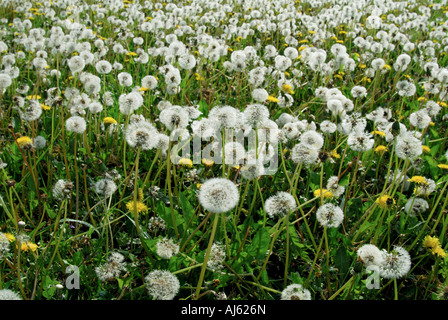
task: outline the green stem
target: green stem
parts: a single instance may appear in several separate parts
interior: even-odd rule
[[[211,248],[213,244],[214,239],[217,228],[219,217],[219,213],[216,213],[214,218],[212,230],[209,241],[208,245],[202,266],[200,275],[198,283],[196,288],[195,299],[196,301],[199,297],[199,296],[205,273],[207,266],[208,261],[210,254]]]

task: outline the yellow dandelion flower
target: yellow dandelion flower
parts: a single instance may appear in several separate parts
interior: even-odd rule
[[[43,104],[41,104],[41,108],[46,111],[51,110],[51,107],[47,105]]]
[[[117,124],[117,121],[112,117],[106,117],[103,119],[103,123],[106,124]]]
[[[302,51],[307,48],[306,46],[303,46],[299,47],[298,51],[300,51],[298,52]]]
[[[30,251],[34,252],[36,251],[38,246],[32,242],[26,241],[21,243],[21,251],[27,252]]]
[[[394,199],[388,195],[384,195],[377,198],[377,200],[375,202],[380,208],[385,209],[391,208],[396,203],[395,199]]]
[[[129,212],[134,213],[146,212],[148,211],[148,207],[142,202],[138,200],[132,200],[126,204],[126,206]]]
[[[447,107],[448,105],[448,104],[442,101],[439,101],[438,104],[442,107]]]
[[[439,168],[447,170],[448,168],[448,164],[439,164],[438,166]]]
[[[334,198],[334,194],[330,191],[322,188],[323,189],[316,189],[314,192],[314,196],[316,197],[323,196],[325,198]]]
[[[446,252],[444,251],[442,247],[438,246],[438,247],[432,249],[432,253],[437,256],[444,258],[447,256]]]
[[[342,40],[338,40],[335,42],[342,44],[345,42]]]
[[[200,189],[202,185],[203,184],[197,183],[196,185],[198,190],[199,189]]]
[[[422,151],[425,153],[429,153],[430,152],[430,148],[428,146],[424,145],[422,147]]]
[[[440,242],[438,238],[437,237],[433,237],[429,235],[428,235],[424,238],[423,242],[423,246],[427,248],[435,248],[439,246],[440,246]]]
[[[29,95],[25,98],[28,100],[36,100],[41,99],[41,96],[39,95]]]
[[[309,41],[306,39],[302,39],[304,40],[300,40],[299,43],[300,44],[306,43]]]
[[[294,94],[294,91],[292,90],[292,86],[288,84],[283,84],[282,89],[283,91],[288,93],[290,94]]]
[[[200,73],[195,73],[195,76],[197,81],[202,81],[206,79],[199,74]]]
[[[131,56],[138,56],[138,54],[134,52],[129,52],[127,53],[126,54],[126,55]]]
[[[377,146],[374,150],[374,152],[379,153],[383,153],[388,151],[388,148],[387,147],[383,145],[381,145]]]
[[[185,158],[181,158],[178,163],[179,165],[184,166],[190,168],[193,166],[193,163],[191,159]]]
[[[273,96],[269,95],[267,99],[268,101],[273,102],[279,102],[279,99]]]
[[[422,176],[413,176],[412,178],[408,179],[408,182],[413,182],[417,184],[423,184],[427,185],[429,183],[426,180],[426,178]]]
[[[145,87],[141,87],[138,91],[143,92],[151,90],[150,89]]]
[[[365,69],[367,66],[368,65],[364,64],[361,63],[357,66],[361,69]]]
[[[3,233],[3,234],[10,242],[14,242],[16,240],[14,235],[10,233]]]
[[[373,136],[374,135],[378,135],[383,137],[387,136],[386,135],[384,132],[376,130],[372,131]]]
[[[341,157],[340,154],[337,153],[337,150],[333,150],[331,151],[330,152],[330,156],[336,159],[339,159]]]
[[[391,66],[387,64],[386,63],[383,67],[383,69],[391,70]]]
[[[204,158],[202,160],[202,164],[203,164],[207,167],[209,167],[213,165],[214,163],[214,161],[210,159]]]
[[[23,136],[21,137],[16,140],[19,146],[22,148],[32,143],[32,139],[30,137],[26,136]]]

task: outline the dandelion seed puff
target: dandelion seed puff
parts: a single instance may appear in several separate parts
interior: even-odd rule
[[[283,216],[293,211],[296,207],[296,202],[294,198],[290,193],[279,191],[274,195],[270,196],[265,202],[265,208],[266,212],[271,219],[278,215]]]
[[[414,194],[417,196],[428,196],[435,191],[436,187],[436,184],[434,180],[429,178],[426,178],[426,183],[417,185],[414,190]]]
[[[83,134],[86,129],[86,123],[85,119],[79,116],[72,116],[66,120],[66,127],[67,131],[81,134],[82,132]]]
[[[157,143],[159,142],[158,137],[159,134],[153,125],[146,121],[142,121],[129,124],[127,130],[126,128],[125,136],[127,143],[133,148],[139,148],[139,147],[143,150],[149,150],[156,147]]]
[[[250,180],[256,179],[257,178],[265,174],[265,169],[261,159],[257,159],[254,157],[251,158],[254,160],[247,160],[245,164],[240,168],[240,173],[243,179]]]
[[[117,186],[113,180],[109,179],[101,179],[95,183],[95,191],[99,194],[103,195],[106,198],[110,197],[117,190]]]
[[[252,98],[257,102],[263,102],[267,100],[269,95],[267,91],[266,90],[261,88],[257,88],[252,91]]]
[[[438,103],[435,102],[431,100],[427,101],[424,109],[429,116],[432,117],[436,117],[439,113],[441,109],[441,108]]]
[[[187,111],[183,108],[179,106],[171,106],[173,107],[166,108],[160,112],[159,117],[160,122],[164,124],[168,130],[183,129],[187,127],[189,120],[189,115]]]
[[[340,225],[343,221],[344,217],[344,215],[341,209],[341,208],[336,206],[331,203],[327,203],[319,207],[316,213],[316,219],[318,220],[322,227],[326,227],[330,228],[332,227],[336,228],[340,226]]]
[[[35,149],[43,149],[46,145],[47,142],[45,138],[41,136],[38,136],[33,139],[33,145]]]
[[[72,73],[77,73],[81,72],[84,68],[85,66],[85,62],[83,58],[79,56],[74,56],[68,60],[68,65]]]
[[[317,149],[314,148],[309,146],[302,143],[299,143],[294,146],[291,151],[291,159],[294,163],[299,164],[311,165],[316,163],[319,154]]]
[[[327,134],[331,134],[335,132],[337,129],[337,125],[334,123],[328,120],[323,120],[320,125],[320,129],[323,133]]]
[[[25,120],[26,121],[34,121],[38,119],[39,119],[42,114],[42,108],[40,103],[36,100],[29,100],[27,104],[23,110],[19,110],[20,115],[21,119]]]
[[[99,60],[95,65],[96,71],[100,74],[108,74],[112,71],[112,67],[111,63],[105,60]]]
[[[428,210],[429,209],[429,205],[427,201],[425,199],[416,197],[411,197],[406,203],[404,208],[405,208],[406,213],[413,215],[420,214]]]
[[[363,244],[357,251],[357,255],[358,257],[366,266],[373,265],[379,266],[383,261],[383,254],[381,250],[376,246],[372,244]]]
[[[384,251],[382,252],[383,260],[379,266],[380,270],[380,277],[387,279],[397,279],[402,277],[406,275],[410,271],[411,265],[411,258],[407,250],[400,246],[395,246],[391,253]]]
[[[129,73],[125,72],[121,72],[117,75],[118,81],[121,86],[128,87],[132,86],[133,82],[132,76]]]
[[[59,179],[55,184],[52,191],[53,197],[57,200],[62,200],[66,198],[68,198],[67,199],[71,197],[72,190],[74,186],[74,184],[70,181],[62,179]]]
[[[324,140],[321,134],[313,130],[309,130],[305,132],[300,136],[300,142],[305,145],[309,147],[314,148],[318,150],[322,148],[324,143]]]
[[[351,89],[351,93],[353,98],[362,98],[367,96],[367,91],[365,87],[361,86],[355,86]]]
[[[2,233],[0,231],[0,259],[1,259],[9,252],[10,248],[10,242],[8,238]]]
[[[414,136],[412,132],[408,132],[399,135],[396,140],[395,149],[397,157],[401,159],[408,159],[413,160],[422,154],[422,142]]]
[[[230,165],[237,165],[241,163],[245,157],[246,153],[244,146],[240,143],[235,141],[236,142],[227,142],[224,146],[224,163]],[[221,152],[221,156],[223,156],[222,151]]]
[[[215,271],[223,268],[223,261],[224,263],[226,257],[225,248],[223,244],[219,243],[213,243],[210,252],[209,259],[207,262],[207,267],[213,271]]]
[[[196,65],[196,59],[193,55],[189,54],[182,54],[178,59],[179,67],[186,70],[190,70],[194,68]]]
[[[9,87],[12,83],[12,79],[11,78],[8,74],[2,73],[0,73],[0,89],[5,89]]]
[[[213,120],[216,122],[216,129],[219,130],[223,128],[232,128],[236,127],[238,118],[237,119],[238,115],[237,111],[234,107],[228,106],[216,106],[210,110],[208,117],[208,119]]]
[[[125,115],[129,115],[142,106],[144,101],[142,95],[137,92],[132,92],[128,94],[124,94],[120,95],[119,100],[119,109],[121,113]]]
[[[302,285],[298,284],[289,284],[281,293],[281,300],[311,300],[311,294],[309,290],[305,289]]]
[[[148,229],[150,232],[163,231],[166,229],[166,223],[164,220],[157,216],[154,216],[150,218],[148,224]]]
[[[425,109],[424,109],[417,111],[410,114],[409,119],[411,125],[419,129],[423,129],[428,127],[431,121],[430,117],[427,113]]]
[[[328,179],[326,188],[329,191],[337,198],[341,196],[342,196],[345,191],[345,187],[339,185],[339,178],[336,176],[332,176]]]
[[[98,278],[103,282],[114,278],[118,278],[122,272],[126,270],[126,266],[124,262],[124,256],[117,252],[112,252],[109,257],[107,262],[95,268],[95,272]]]
[[[269,112],[268,108],[264,105],[260,104],[251,104],[247,106],[243,112],[243,116],[246,123],[251,126],[256,127],[260,124],[265,120],[269,118]]]
[[[173,300],[176,295],[177,295],[180,288],[180,283],[176,276],[170,272],[166,270],[154,270],[145,277],[145,281],[146,285],[149,295],[158,300]]]
[[[213,213],[218,213],[227,212],[233,209],[237,204],[239,200],[239,193],[238,189],[235,184],[231,181],[225,178],[213,178],[206,181],[201,187],[199,191],[198,198],[200,203],[204,208],[204,209]]]
[[[143,77],[141,82],[142,86],[142,87],[147,88],[153,90],[156,88],[157,88],[158,83],[157,79],[153,76],[152,75],[148,75],[144,77]]]
[[[166,238],[162,238],[157,242],[156,247],[156,252],[161,258],[166,259],[170,259],[174,256],[179,252],[179,245],[176,244],[172,239]]]
[[[373,136],[371,133],[365,132],[361,130],[353,130],[349,135],[347,141],[348,146],[353,150],[355,151],[364,152],[369,150],[373,148],[374,142]]]
[[[99,113],[103,111],[103,105],[97,101],[90,103],[88,107],[89,111],[93,114],[95,114]]]
[[[23,300],[21,296],[17,293],[9,289],[3,289],[1,290],[0,291],[0,300]]]

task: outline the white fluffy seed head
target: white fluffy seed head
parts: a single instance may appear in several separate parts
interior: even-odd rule
[[[341,208],[336,206],[331,203],[327,203],[319,207],[319,208],[316,213],[316,217],[322,227],[327,227],[331,228],[332,227],[337,228],[343,222],[344,216],[343,212],[342,212]]]
[[[408,273],[411,267],[411,258],[407,250],[400,246],[395,246],[392,252],[390,254],[384,250],[382,251],[383,261],[379,266],[380,270],[380,277],[387,279],[397,279],[402,277]]]
[[[231,181],[225,178],[213,178],[206,181],[201,187],[199,191],[198,198],[201,205],[208,211],[214,213],[218,213],[227,212],[233,209],[237,204],[239,200],[239,193],[238,189],[235,184]]]
[[[166,270],[154,270],[148,274],[145,278],[147,289],[150,296],[157,300],[173,300],[177,294],[180,288],[180,283],[176,276],[170,272]]]
[[[83,134],[86,129],[86,123],[85,119],[79,116],[72,116],[66,120],[66,127],[67,131],[81,134],[82,132]]]
[[[278,215],[282,216],[294,210],[296,206],[296,202],[294,198],[290,193],[279,191],[274,195],[270,196],[265,203],[265,208],[266,212],[271,219]]]
[[[311,300],[311,295],[309,290],[305,289],[302,285],[298,284],[290,284],[282,291],[281,296],[281,300]]]

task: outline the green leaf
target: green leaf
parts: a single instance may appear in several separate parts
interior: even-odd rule
[[[206,100],[200,100],[199,105],[198,111],[202,112],[203,116],[206,117],[208,116],[209,108],[208,104],[204,101]]]
[[[346,248],[340,246],[336,252],[334,260],[335,261],[335,265],[338,270],[340,275],[345,275],[347,272],[349,268],[350,264],[350,259],[347,253],[347,252]]]
[[[190,221],[190,220],[193,216],[195,211],[193,207],[188,200],[183,191],[179,195],[180,202],[183,214],[184,218],[185,216],[185,221]]]
[[[425,156],[425,160],[428,162],[429,168],[431,174],[434,179],[434,180],[438,178],[439,174],[439,172],[438,163],[430,156]]]
[[[270,235],[266,228],[261,228],[255,235],[253,239],[251,244],[246,245],[247,250],[246,248],[247,253],[256,259],[260,261],[263,260],[269,247],[270,241]]]
[[[156,213],[166,222],[168,227],[174,229],[174,225],[172,217],[171,210],[169,207],[165,207],[162,202],[158,202],[156,209]],[[184,224],[185,222],[181,215],[179,214],[177,210],[173,209],[175,220],[176,225],[178,228]]]

